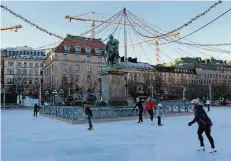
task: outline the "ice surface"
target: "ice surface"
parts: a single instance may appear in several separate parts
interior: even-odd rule
[[[218,153],[212,154],[207,153],[210,147],[208,140],[203,133],[207,152],[197,152],[196,149],[199,145],[197,134],[197,123],[190,127],[187,126],[188,122],[192,120],[193,116],[184,116],[163,118],[164,127],[158,127],[156,117],[154,125],[150,125],[149,120],[145,119],[143,124],[137,124],[136,120],[128,121],[101,123],[95,123],[95,131],[87,131],[88,124],[77,125],[73,125],[63,122],[43,117],[33,118],[31,110],[10,110],[2,111],[2,161],[231,161],[231,151],[230,147],[231,141],[231,108],[212,108],[208,114],[211,118],[213,122],[212,133]]]

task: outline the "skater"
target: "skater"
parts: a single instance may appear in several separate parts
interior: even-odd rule
[[[145,111],[149,111],[148,112],[150,116],[151,124],[153,124],[153,120],[154,112],[153,111],[155,107],[155,105],[152,100],[152,98],[149,98],[148,102],[146,104]]]
[[[92,116],[93,118],[92,110],[91,110],[89,105],[86,103],[84,105],[86,116],[87,114],[89,126],[88,130],[94,130],[91,120]]]
[[[139,114],[138,112],[139,119],[137,123],[142,123],[143,121],[142,114],[143,116],[143,105],[141,99],[138,98],[138,103],[137,101],[136,106],[138,106]]]
[[[36,117],[37,117],[37,113],[39,112],[39,105],[38,107],[37,102],[34,106],[34,112],[33,116]]]
[[[204,131],[211,145],[211,151],[210,153],[216,152],[215,148],[214,141],[211,135],[211,130],[212,122],[204,110],[202,105],[199,105],[199,101],[196,99],[195,99],[191,101],[192,106],[195,110],[195,117],[192,121],[188,123],[188,126],[190,126],[194,123],[197,122],[199,126],[198,129],[198,136],[200,143],[200,149],[199,147],[198,151],[204,151],[205,149],[204,144],[203,137],[202,135]]]
[[[158,126],[163,126],[161,123],[162,107],[163,107],[162,104],[159,103],[157,106],[157,109],[155,111],[158,121]]]
[[[208,98],[206,99],[206,103],[208,110],[209,112],[210,110],[210,99]]]

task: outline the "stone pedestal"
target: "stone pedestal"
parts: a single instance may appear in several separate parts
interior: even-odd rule
[[[102,96],[103,100],[108,101],[118,101],[126,99],[125,96],[125,71],[119,69],[115,69],[111,68],[113,69],[105,69],[101,72],[102,80]]]

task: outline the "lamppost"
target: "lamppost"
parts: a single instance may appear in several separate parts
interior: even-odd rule
[[[3,98],[3,106],[4,110],[6,110],[5,105],[6,107],[5,103],[5,99],[6,87],[4,87],[3,90],[4,93]]]
[[[55,97],[57,93],[57,92],[54,88],[54,91],[52,92],[54,100],[53,105],[55,105]]]
[[[151,91],[152,97],[153,99],[153,86],[151,86]]]
[[[47,103],[48,101],[48,97],[46,97],[50,94],[49,93],[48,91],[45,92],[46,98]]]
[[[59,94],[61,95],[61,99],[63,103],[63,96],[64,92],[63,89],[60,89]]]

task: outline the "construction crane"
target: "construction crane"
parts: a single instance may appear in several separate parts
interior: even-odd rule
[[[93,22],[91,23],[92,33],[92,37],[94,40],[95,36],[95,22],[108,23],[119,24],[123,25],[125,24],[123,23],[118,21],[114,21],[106,20],[107,21],[101,20],[95,20],[94,18],[95,12],[89,12],[91,13],[91,17],[89,19],[79,18],[77,17],[65,16],[66,20],[67,19],[71,22],[73,20],[80,21],[84,21]],[[132,24],[128,23],[124,25],[135,26],[144,27],[149,27],[145,25]]]
[[[16,25],[18,26],[14,26],[3,28],[1,28],[1,31],[6,30],[14,30],[14,32],[17,32],[19,28],[23,28],[22,27],[21,25]]]
[[[133,42],[129,44],[126,45],[128,46],[135,45],[151,41],[155,41],[156,49],[156,54],[155,52],[156,58],[156,64],[157,64],[161,63],[159,61],[160,58],[159,53],[159,39],[164,39],[170,37],[175,37],[181,33],[177,32],[174,32],[170,34],[159,37],[156,36],[158,36],[158,32],[156,31],[154,35],[154,36],[158,38],[153,39],[155,40],[151,39],[141,40],[134,42]],[[121,48],[125,46],[123,45],[121,46],[119,47]]]

